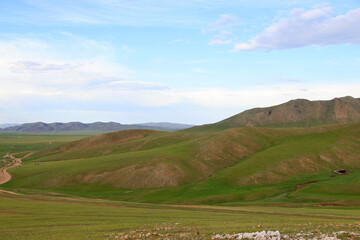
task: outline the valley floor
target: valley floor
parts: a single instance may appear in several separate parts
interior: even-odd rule
[[[248,238],[260,236],[276,239],[334,239],[360,239],[360,207],[276,206],[240,206],[234,207],[212,206],[172,205],[135,203],[85,198],[51,192],[23,190],[14,191],[0,190],[0,239],[7,239],[229,239],[244,236]],[[246,233],[249,235],[241,235],[237,233]]]

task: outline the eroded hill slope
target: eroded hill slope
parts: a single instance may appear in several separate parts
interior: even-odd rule
[[[194,127],[199,129],[210,126],[215,127],[252,127],[256,126],[273,127],[308,127],[328,124],[360,122],[360,98],[347,97],[337,98],[327,101],[311,101],[304,99],[298,99],[290,101],[280,105],[263,108],[256,108],[248,110],[226,119],[217,123],[201,127]]]
[[[188,133],[170,133],[142,130],[135,130],[123,131],[96,136],[74,142],[49,150],[35,154],[30,162],[14,172],[14,178],[13,185],[22,185],[28,187],[54,188],[76,184],[103,185],[109,185],[116,188],[148,188],[171,187],[202,181],[208,178],[219,170],[233,165],[244,158],[270,146],[287,134],[285,130],[258,129],[244,128],[242,129],[230,129],[222,132],[198,134]]]
[[[12,170],[13,180],[4,186],[13,187],[59,190],[93,196],[135,201],[201,203],[257,200],[270,201],[297,201],[298,198],[312,200],[327,201],[329,195],[338,200],[344,198],[341,190],[345,183],[350,182],[352,186],[347,186],[347,195],[352,201],[357,198],[358,182],[360,178],[360,123],[330,125],[310,128],[233,128],[220,131],[189,133],[180,132],[170,133],[152,131],[134,130],[101,135],[77,141],[34,155],[24,163],[23,167]],[[334,169],[346,169],[351,175],[332,177]],[[318,182],[300,189],[296,186],[309,182]],[[333,188],[320,188],[316,186],[326,186],[328,182]],[[340,193],[334,195],[334,191]]]

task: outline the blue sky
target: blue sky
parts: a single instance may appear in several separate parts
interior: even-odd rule
[[[249,108],[273,105],[297,98],[306,98],[311,100],[328,99],[349,95],[360,98],[360,1],[296,1],[231,1],[209,0],[169,1],[155,0],[150,1],[80,0],[75,1],[33,0],[2,0],[0,7],[0,123],[72,121],[92,122],[97,121],[114,121],[123,123],[156,122],[163,121],[200,124],[218,121]]]

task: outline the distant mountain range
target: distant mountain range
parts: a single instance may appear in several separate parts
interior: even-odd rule
[[[25,123],[20,125],[14,126],[8,126],[0,130],[0,132],[71,132],[85,131],[100,132],[109,132],[122,130],[139,129],[144,129],[164,131],[174,131],[181,130],[187,128],[193,127],[193,125],[163,122],[159,123],[152,123],[130,124],[122,124],[114,122],[106,122],[108,123],[100,122],[90,123],[88,124],[79,122],[59,123],[61,122],[50,123],[36,122],[34,123]]]
[[[5,124],[0,124],[0,129],[3,128],[5,128],[15,126],[21,125],[22,124],[8,123],[3,123]]]
[[[358,122],[360,121],[360,98],[354,98],[350,96],[324,101],[311,101],[304,99],[297,99],[275,106],[263,108],[256,108],[245,111],[219,122],[203,126],[222,127],[228,128],[235,127],[253,127],[257,126],[270,127],[306,127],[317,126],[327,124]]]
[[[248,110],[216,123],[195,127],[194,130],[206,128],[257,127],[255,126],[268,127],[308,127],[328,124],[360,122],[360,98],[355,98],[349,96],[325,101],[311,101],[304,99],[297,99],[275,106],[263,108],[256,108]],[[144,129],[166,131],[174,131],[192,128],[193,125],[164,122],[156,123],[122,124],[114,122],[97,122],[88,124],[79,122],[59,123],[49,123],[38,122],[34,123],[27,123],[15,126],[1,125],[0,132],[46,132],[89,131],[101,133],[123,130],[140,129]]]

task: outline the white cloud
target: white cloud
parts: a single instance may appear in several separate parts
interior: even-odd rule
[[[229,9],[234,9],[245,8],[249,6],[248,1],[191,0],[181,1],[174,1],[154,0],[150,1],[106,0],[70,0],[54,1],[32,0],[26,0],[26,8],[22,8],[14,1],[7,1],[5,10],[0,16],[0,22],[19,22],[22,24],[27,23],[43,25],[51,25],[55,24],[68,25],[98,25],[102,24],[115,25],[138,26],[164,26],[175,25],[186,26],[192,28],[198,28],[209,22],[209,16],[213,16],[213,12],[225,12]],[[227,24],[232,21],[228,14],[224,14],[223,18],[219,20],[219,24]],[[261,5],[266,5],[262,0]]]
[[[114,87],[118,89],[129,90],[161,90],[170,89],[167,85],[159,83],[144,82],[138,81],[114,81],[109,83],[108,82],[107,86],[112,87]]]
[[[195,60],[190,60],[183,63],[184,64],[192,64],[205,63],[210,61],[210,59],[193,59]]]
[[[204,29],[206,28],[201,29],[202,34],[205,34],[217,32],[218,33],[215,37],[221,38],[228,37],[233,34],[230,30],[231,30],[233,26],[238,24],[239,22],[238,17],[228,14],[223,14],[218,17],[218,19],[208,25],[208,28]]]
[[[222,45],[231,44],[232,42],[232,40],[211,40],[209,43],[209,45],[214,46],[218,45]]]
[[[63,39],[50,40],[46,39],[15,38],[0,41],[0,82],[2,86],[11,86],[15,89],[19,88],[30,83],[36,88],[47,87],[59,88],[60,85],[67,86],[75,86],[85,88],[93,87],[95,85],[118,80],[131,80],[132,71],[121,65],[114,63],[113,58],[113,50],[107,43],[97,42],[92,40],[70,35],[64,37],[62,34]]]
[[[187,89],[175,88],[156,82],[147,82],[133,79],[132,71],[116,63],[112,58],[111,46],[97,42],[87,41],[92,42],[92,51],[82,48],[83,41],[71,38],[72,48],[78,48],[78,52],[83,52],[79,58],[69,60],[69,56],[64,55],[62,47],[63,42],[55,44],[38,39],[18,39],[6,41],[0,41],[0,113],[1,121],[8,122],[16,122],[49,119],[47,116],[57,112],[51,119],[59,121],[65,121],[76,120],[87,121],[99,119],[105,121],[105,114],[109,120],[124,121],[115,117],[128,116],[127,122],[135,121],[133,115],[142,116],[136,121],[156,115],[165,118],[157,120],[168,120],[185,119],[184,114],[188,116],[199,116],[204,123],[211,121],[204,118],[198,113],[203,113],[215,120],[221,120],[229,112],[236,113],[251,107],[273,105],[295,98],[322,99],[328,99],[338,96],[352,95],[356,97],[360,97],[360,84],[313,84],[291,80],[291,84],[287,83],[288,79],[276,85],[265,85],[235,89],[223,88],[199,88]],[[185,63],[190,65],[209,61],[209,59],[196,59]],[[200,73],[207,72],[199,68],[190,68]],[[174,111],[178,111],[177,115],[168,114],[168,111]],[[78,111],[73,116],[71,111]],[[131,115],[119,114],[125,112]],[[160,115],[154,114],[157,110]]]
[[[205,70],[207,69],[199,68],[193,68],[192,71],[198,73],[209,73],[209,71]]]
[[[239,19],[235,16],[228,14],[222,14],[211,26],[216,27],[229,27],[235,24],[238,20]]]
[[[7,82],[0,90],[0,109],[17,109],[34,108],[39,108],[51,110],[56,109],[66,109],[70,106],[78,106],[78,110],[100,111],[104,108],[109,109],[122,109],[143,107],[150,108],[175,107],[181,105],[191,105],[195,109],[220,109],[224,111],[231,109],[234,111],[241,111],[251,107],[266,106],[277,104],[296,98],[319,99],[329,99],[349,95],[356,97],[360,97],[360,84],[314,84],[298,81],[291,81],[291,83],[284,83],[273,85],[263,85],[238,89],[218,88],[175,89],[159,83],[124,81],[119,80],[97,85],[93,88],[73,85],[68,86],[64,85],[59,86],[38,84],[30,82],[16,83]]]
[[[205,34],[211,33],[213,35],[211,40],[208,43],[208,45],[213,46],[230,44],[233,43],[232,36],[233,38],[232,27],[238,23],[238,18],[235,16],[228,14],[223,14],[219,16],[219,18],[213,23],[209,24],[209,29],[202,29],[202,33]]]
[[[288,17],[282,18],[277,22],[272,24],[261,33],[256,36],[247,43],[239,43],[235,45],[234,51],[252,50],[259,49],[267,49],[271,50],[276,49],[285,49],[296,48],[315,45],[320,46],[324,46],[336,44],[360,44],[360,8],[348,11],[345,15],[332,16],[332,9],[328,6],[321,5],[311,10],[306,11],[303,9],[295,9],[291,10]]]
[[[264,107],[282,103],[295,98],[304,98],[312,100],[327,99],[349,95],[360,98],[360,83],[354,84],[314,84],[303,82],[280,83],[273,85],[261,85],[250,87],[234,89],[226,88],[195,88],[191,89],[171,88],[160,83],[153,83],[137,81],[117,80],[108,80],[103,84],[98,84],[93,87],[88,87],[88,83],[73,85],[59,85],[35,83],[29,81],[15,82],[7,81],[4,85],[1,78],[0,99],[0,109],[2,121],[9,122],[35,121],[39,120],[48,121],[68,121],[79,120],[87,122],[100,120],[104,121],[137,122],[143,119],[151,120],[155,118],[159,121],[173,121],[177,120],[189,122],[204,123],[220,120],[247,109],[255,107]],[[207,118],[199,115],[200,112],[206,114]],[[189,118],[184,116],[198,116],[199,118]],[[172,115],[168,112],[177,112]]]
[[[225,30],[221,30],[223,31],[220,31],[219,35],[216,37],[221,38],[227,38],[233,35],[233,33]]]
[[[301,83],[305,82],[304,80],[295,78],[279,78],[281,79],[277,79],[277,81],[281,82],[296,83]]]
[[[61,64],[51,63],[45,63],[33,61],[23,60],[25,61],[19,61],[14,63],[14,67],[11,70],[16,73],[36,72],[58,71],[61,71],[69,69],[73,69],[76,67],[68,63]]]

